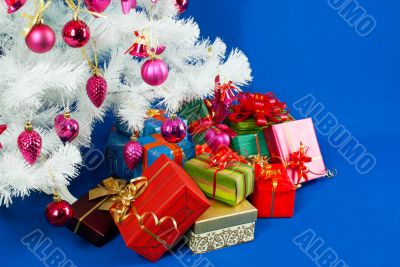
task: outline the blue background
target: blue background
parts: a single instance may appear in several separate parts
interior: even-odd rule
[[[323,249],[332,248],[342,260],[350,266],[400,266],[398,255],[399,243],[399,205],[395,200],[400,184],[394,159],[399,151],[397,118],[400,52],[398,12],[400,5],[396,0],[377,1],[369,0],[358,1],[377,22],[376,30],[366,37],[361,37],[329,5],[327,0],[292,1],[284,0],[200,0],[193,0],[185,16],[193,16],[200,25],[203,36],[222,37],[230,47],[240,47],[248,56],[253,67],[254,81],[249,90],[262,92],[273,91],[291,106],[297,100],[311,92],[377,159],[378,163],[372,172],[362,176],[340,154],[337,150],[329,145],[326,137],[319,135],[319,140],[327,165],[338,169],[339,175],[332,180],[324,180],[312,183],[298,191],[294,219],[268,219],[258,220],[256,230],[256,241],[202,255],[216,266],[242,266],[246,265],[283,266],[318,266],[293,243],[293,238],[310,229],[325,242]],[[49,252],[58,246],[72,262],[79,266],[139,266],[152,265],[126,248],[120,236],[99,250],[65,229],[53,228],[46,223],[42,214],[47,203],[51,200],[50,196],[34,193],[28,199],[16,200],[11,208],[0,208],[0,235],[1,239],[0,266],[43,266],[42,262],[20,242],[21,238],[37,228],[53,242]],[[71,191],[79,196],[98,183],[104,176],[104,167],[91,172],[83,170],[81,177],[72,183]],[[97,125],[94,135],[96,148],[103,151],[113,119],[111,115],[105,122]],[[158,262],[158,266],[183,266],[179,261],[168,254]],[[194,262],[198,257],[184,257],[187,266],[197,266]]]

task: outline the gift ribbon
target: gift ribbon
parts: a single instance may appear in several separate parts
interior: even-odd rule
[[[50,0],[46,2],[43,0],[35,0],[34,2],[34,6],[35,14],[37,14],[33,16],[26,13],[21,14],[21,16],[29,20],[28,26],[24,28],[24,34],[26,37],[31,30],[35,25],[43,24],[43,15],[45,10],[51,5],[52,1],[50,1]]]
[[[150,117],[160,121],[164,121],[167,119],[163,116],[165,113],[165,111],[163,110],[153,109],[149,109],[146,114]]]
[[[237,92],[240,90],[233,84],[232,80],[225,83],[221,84],[220,77],[220,75],[217,75],[215,79],[214,101],[216,101],[221,102],[225,104],[229,104],[233,102],[235,99],[235,92]]]
[[[144,149],[143,166],[143,170],[147,169],[148,167],[148,154],[150,149],[160,146],[165,146],[171,150],[173,154],[174,160],[174,161],[180,165],[184,164],[183,163],[183,157],[184,153],[182,148],[177,144],[173,143],[169,143],[159,134],[155,134],[151,136],[156,140],[151,143],[143,145]]]
[[[118,224],[126,220],[129,216],[134,215],[137,220],[139,225],[142,230],[148,234],[154,239],[169,249],[172,247],[169,244],[145,226],[145,221],[146,217],[151,216],[154,221],[156,226],[159,227],[168,221],[172,222],[175,232],[179,229],[176,221],[173,217],[169,216],[164,216],[160,220],[154,212],[146,212],[140,215],[136,209],[133,204],[146,190],[150,182],[162,172],[171,162],[166,162],[149,180],[145,177],[141,177],[132,179],[126,187],[122,194],[119,194],[115,201],[115,207],[109,210],[112,214],[115,222]]]
[[[7,125],[3,124],[5,125],[0,125],[0,135],[5,132],[3,131],[6,131],[7,127]],[[0,149],[2,149],[2,145],[0,142]]]
[[[86,60],[89,67],[93,75],[101,76],[102,74],[98,66],[98,58],[97,53],[95,48],[94,51],[94,58],[93,62],[87,54],[86,49],[87,48],[82,48],[82,55],[85,60]],[[94,45],[95,47],[95,43],[94,41]]]

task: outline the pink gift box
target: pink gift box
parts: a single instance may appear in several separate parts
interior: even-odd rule
[[[280,124],[273,125],[264,129],[264,133],[266,141],[271,157],[271,162],[281,162],[287,165],[287,172],[294,184],[297,184],[312,180],[326,175],[326,168],[324,163],[316,136],[312,119],[308,118],[309,119],[298,120]],[[288,166],[291,161],[290,155],[295,152],[299,154],[301,146],[301,143],[304,147],[305,156],[310,157],[310,162],[303,161],[305,167],[303,172],[307,177],[299,177],[298,167],[294,167]]]

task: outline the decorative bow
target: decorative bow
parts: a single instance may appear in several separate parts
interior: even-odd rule
[[[308,176],[309,168],[305,166],[305,162],[306,163],[312,162],[312,157],[307,156],[308,148],[306,148],[300,141],[300,147],[298,151],[294,152],[289,155],[289,161],[285,165],[290,168],[294,169],[297,173],[298,175],[298,179],[297,183],[301,183],[300,182],[303,177],[306,181],[308,181]]]
[[[239,92],[239,89],[235,87],[232,81],[227,82],[221,85],[220,78],[219,74],[215,79],[214,99],[211,101],[212,105],[211,111],[208,107],[210,114],[214,117],[212,117],[214,121],[218,124],[222,123],[227,116],[228,116],[231,103],[236,100],[236,92]],[[207,106],[207,101],[206,104]]]
[[[195,150],[195,155],[198,156],[205,153],[210,154],[214,153],[213,152],[212,149],[207,145],[209,144],[205,144],[201,145],[196,145]]]
[[[214,154],[212,154],[211,158],[207,161],[209,161],[209,166],[212,167],[218,166],[219,170],[223,170],[236,164],[242,162],[242,163],[246,163],[246,162],[245,158],[239,155],[228,147],[223,147],[220,149]]]
[[[0,125],[0,135],[7,129],[7,125]],[[2,146],[0,142],[0,151],[2,148]]]
[[[239,98],[239,105],[234,107],[234,112],[230,114],[229,119],[234,122],[241,122],[253,116],[256,120],[257,127],[267,126],[269,122],[278,123],[292,120],[284,102],[279,101],[273,93],[260,94],[256,93],[240,93]]]
[[[24,28],[24,36],[28,35],[31,30],[35,25],[39,24],[43,24],[43,14],[46,9],[51,5],[52,1],[48,0],[45,4],[45,0],[34,0],[34,5],[35,15],[30,15],[26,13],[21,14],[21,16],[29,20],[29,21],[28,25]]]

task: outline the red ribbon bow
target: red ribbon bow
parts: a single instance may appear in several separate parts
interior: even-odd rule
[[[228,147],[222,147],[219,151],[214,154],[213,155],[209,160],[209,166],[212,167],[218,166],[219,170],[223,170],[236,164],[242,162],[242,163],[246,163],[246,162],[245,158],[239,155]]]
[[[234,101],[235,99],[235,92],[239,91],[235,86],[232,81],[226,82],[228,83],[221,84],[220,79],[220,75],[217,75],[215,79],[215,86],[214,95],[215,101],[221,102],[228,105]]]
[[[0,135],[7,129],[7,125],[0,125]],[[0,149],[2,149],[2,145],[0,142]]]
[[[257,127],[267,126],[269,122],[279,123],[285,121],[290,121],[289,113],[286,106],[286,103],[279,101],[273,93],[270,92],[265,94],[253,93],[240,93],[239,98],[239,105],[234,107],[234,112],[229,115],[230,121],[237,122],[241,122],[253,116],[256,120]]]
[[[308,163],[312,161],[312,157],[307,156],[308,148],[306,148],[300,141],[300,147],[298,151],[294,152],[289,155],[289,162],[285,165],[290,168],[295,169],[298,175],[298,179],[297,183],[301,183],[300,182],[303,177],[306,181],[308,181],[308,175],[309,171],[308,167],[305,166],[305,163]]]

